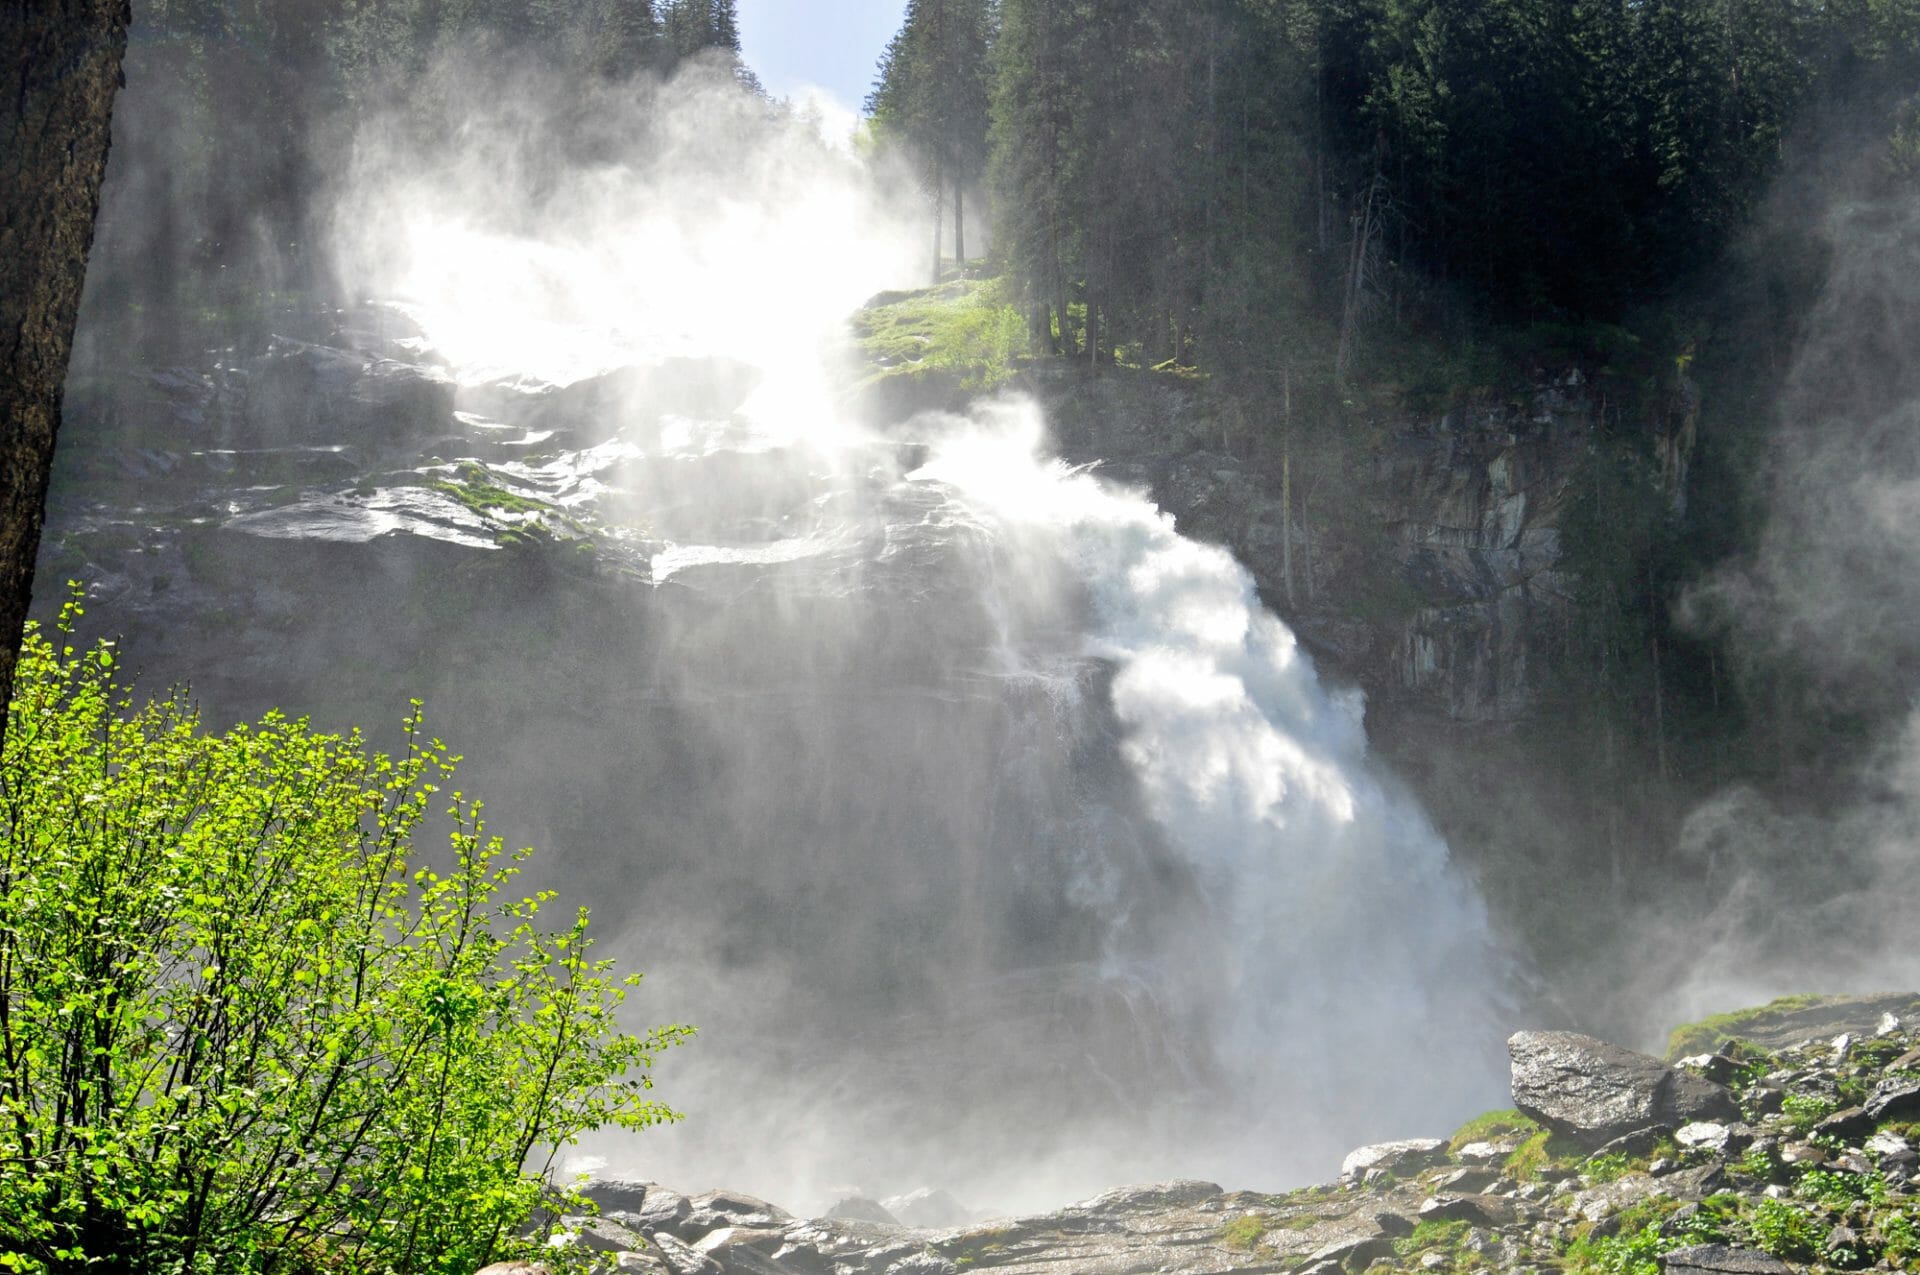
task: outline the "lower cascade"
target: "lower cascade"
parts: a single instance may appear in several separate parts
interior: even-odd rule
[[[1178,1173],[1271,1180],[1308,1173],[1358,1140],[1444,1125],[1496,1092],[1500,965],[1481,907],[1421,814],[1368,760],[1359,696],[1330,691],[1228,552],[1184,538],[1148,497],[1048,456],[1040,410],[1022,397],[992,398],[963,415],[924,414],[877,431],[813,427],[833,409],[797,399],[770,377],[733,415],[703,419],[618,407],[621,425],[597,445],[499,469],[562,506],[630,531],[627,588],[644,599],[645,667],[607,670],[606,706],[622,713],[643,835],[601,853],[594,894],[632,933],[655,995],[702,1028],[698,1062],[672,1081],[690,1121],[635,1143],[590,1141],[580,1164],[686,1184],[725,1183],[798,1203],[935,1183],[981,1205],[1044,1198]],[[518,429],[563,390],[492,399],[496,421]]]

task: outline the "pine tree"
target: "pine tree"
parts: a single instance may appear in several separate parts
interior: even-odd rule
[[[741,52],[741,46],[735,0],[710,0],[709,26],[712,44],[737,55]]]
[[[994,47],[990,175],[998,240],[1010,273],[1024,293],[1034,332],[1062,354],[1071,355],[1076,347],[1070,297],[1077,276],[1081,208],[1072,179],[1075,122],[1083,105],[1073,70],[1077,28],[1075,6],[1062,0],[1002,0],[998,38]]]
[[[934,201],[936,225],[936,274],[946,195],[952,195],[956,262],[965,265],[966,191],[981,179],[986,167],[989,112],[989,54],[995,21],[992,0],[910,0],[903,24],[881,59],[876,85],[866,104],[877,135],[885,142],[906,148],[917,161],[923,184]]]
[[[623,78],[655,64],[660,40],[659,20],[651,0],[601,0],[588,44],[588,63],[597,74],[610,79]]]
[[[716,48],[736,56],[740,53],[737,12],[734,0],[667,0],[662,12],[661,21],[671,53],[676,61],[691,58],[705,49]]]

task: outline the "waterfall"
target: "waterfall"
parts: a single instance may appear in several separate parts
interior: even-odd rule
[[[1150,498],[1050,456],[1041,409],[1018,395],[869,428],[848,413],[834,349],[849,309],[919,268],[917,243],[853,158],[740,105],[737,88],[683,81],[634,128],[634,152],[560,173],[527,157],[524,114],[463,126],[466,151],[426,155],[368,141],[340,201],[342,274],[405,310],[421,331],[407,352],[459,381],[472,420],[534,439],[563,422],[549,453],[497,466],[623,544],[642,657],[597,671],[592,704],[624,742],[568,800],[634,803],[625,838],[555,848],[621,929],[620,954],[650,973],[638,1012],[697,1022],[704,1034],[660,1075],[663,1097],[688,1109],[686,1125],[585,1147],[597,1161],[690,1189],[728,1184],[807,1208],[853,1188],[877,1195],[934,1184],[984,1207],[1047,1203],[1128,1180],[1186,1174],[1269,1188],[1326,1174],[1346,1147],[1369,1138],[1439,1133],[1498,1097],[1500,961],[1482,907],[1420,811],[1369,758],[1359,694],[1330,688],[1227,551],[1185,538]]]

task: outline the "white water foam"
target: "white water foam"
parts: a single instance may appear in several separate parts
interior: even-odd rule
[[[1027,556],[1065,560],[1093,602],[1086,651],[1115,665],[1112,704],[1127,733],[1123,749],[1155,821],[1195,874],[1219,927],[1204,967],[1170,970],[1170,991],[1202,1006],[1215,1050],[1243,1090],[1275,1101],[1282,1131],[1305,1110],[1348,1107],[1372,1112],[1365,1124],[1381,1133],[1430,1129],[1435,1117],[1497,1096],[1500,967],[1483,905],[1450,864],[1446,847],[1414,803],[1385,782],[1367,753],[1360,694],[1325,688],[1292,632],[1259,602],[1248,572],[1223,549],[1184,538],[1148,497],[1047,456],[1043,418],[1030,400],[1008,399],[976,407],[968,420],[951,420],[915,480],[947,483]]]
[[[521,472],[583,507],[603,490],[599,475],[632,460],[757,460],[712,472],[769,485],[777,474],[846,515],[749,519],[648,550],[655,582],[735,569],[753,584],[775,567],[840,562],[848,581],[909,575],[923,559],[940,576],[891,613],[849,584],[842,612],[785,596],[757,612],[716,610],[701,642],[793,657],[795,720],[736,719],[737,695],[705,717],[689,705],[713,774],[760,782],[806,748],[890,731],[875,705],[902,704],[902,734],[929,762],[889,773],[952,791],[904,794],[924,815],[864,801],[858,769],[892,757],[807,759],[816,819],[852,808],[805,850],[849,892],[830,939],[964,1000],[907,1021],[885,995],[837,1004],[809,975],[854,968],[803,952],[707,963],[697,943],[636,948],[689,1019],[716,1028],[670,1065],[663,1096],[697,1108],[685,1129],[591,1149],[682,1188],[733,1185],[803,1207],[854,1178],[876,1196],[923,1185],[900,1175],[922,1171],[977,1203],[1027,1208],[1127,1180],[1184,1173],[1268,1188],[1324,1175],[1345,1148],[1368,1138],[1439,1132],[1500,1094],[1499,968],[1483,909],[1421,813],[1368,758],[1360,696],[1326,689],[1289,629],[1260,605],[1247,572],[1224,550],[1185,538],[1149,498],[1048,457],[1040,411],[1016,399],[912,426],[931,447],[924,465],[903,478],[872,459],[894,451],[848,421],[824,357],[858,298],[910,280],[899,263],[917,262],[844,155],[812,161],[790,133],[741,127],[736,161],[677,166],[725,89],[703,89],[633,134],[668,138],[665,152],[575,175],[553,192],[505,187],[500,169],[466,157],[379,156],[371,148],[354,178],[348,272],[373,293],[404,296],[433,350],[470,383],[503,377],[536,387],[678,355],[720,356],[760,368],[761,386],[730,421],[655,420],[651,441],[620,440]],[[954,806],[1074,774],[1092,691],[1108,696],[1131,791],[1096,793],[1069,834],[1002,826]],[[776,812],[771,836],[754,820],[781,798],[719,793],[719,822],[690,831],[768,858],[715,869],[665,916],[735,905],[719,892],[776,872],[808,807]],[[1099,1123],[1033,1127],[1056,1091],[944,1099],[947,1066],[991,1078],[996,1058],[1025,1050],[1046,1083],[1134,1097]],[[1090,911],[1111,938],[1091,960],[1070,942],[1030,944],[1062,962],[1022,968],[990,949],[1009,932],[1076,925]],[[762,1011],[806,996],[802,1041],[754,1035]],[[925,909],[911,888],[919,879],[958,880],[976,893]],[[881,686],[860,662],[922,641],[926,659],[905,658]],[[954,635],[921,630],[925,594],[952,608]],[[712,485],[673,494],[698,513],[736,503]],[[964,865],[916,864],[902,829]],[[1060,868],[1064,903],[1017,876]],[[1167,886],[1154,877],[1162,844],[1183,878]],[[1115,1039],[1159,1068],[1137,1081]],[[916,708],[915,697],[986,709],[948,714]],[[1008,898],[1059,911],[1007,920]],[[983,617],[998,645],[982,654],[968,625]],[[1014,793],[1021,812],[1075,805]],[[734,629],[770,623],[759,650]],[[1136,915],[1165,899],[1183,904],[1165,918]],[[945,933],[981,921],[971,945]],[[893,646],[865,646],[877,620]]]

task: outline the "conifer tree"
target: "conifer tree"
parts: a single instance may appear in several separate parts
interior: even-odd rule
[[[651,0],[602,0],[588,47],[589,64],[596,73],[611,79],[617,79],[653,65],[657,59],[660,36],[659,20]]]
[[[661,16],[665,37],[675,60],[687,59],[706,49],[717,48],[736,56],[741,52],[735,0],[666,0]]]
[[[1071,177],[1075,121],[1083,107],[1073,71],[1076,36],[1074,5],[1056,0],[1002,0],[993,64],[990,173],[998,241],[1011,275],[1024,293],[1034,333],[1062,355],[1076,350],[1070,296],[1078,271],[1079,204]]]
[[[876,85],[866,104],[877,134],[885,141],[905,147],[914,157],[936,210],[936,272],[946,195],[953,196],[955,262],[965,265],[966,191],[981,179],[986,167],[989,111],[989,54],[995,18],[992,0],[909,0],[903,25],[882,57]]]

